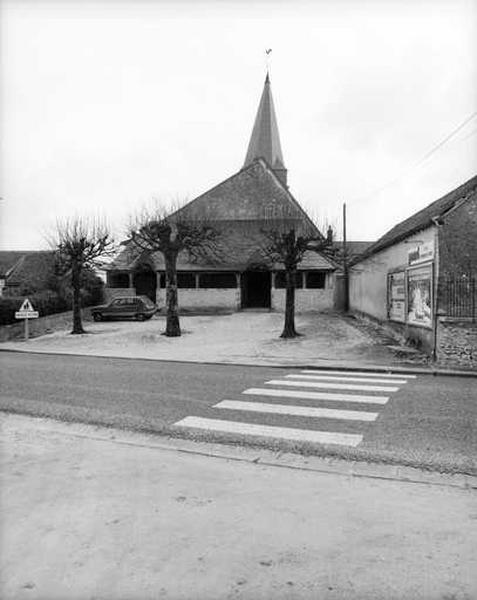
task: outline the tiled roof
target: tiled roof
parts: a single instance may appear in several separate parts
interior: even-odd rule
[[[36,289],[47,289],[50,278],[54,275],[55,269],[55,259],[53,251],[32,251],[23,253],[8,274],[6,282],[8,286],[18,286],[28,284],[29,287]]]
[[[212,221],[223,221],[258,220],[262,222],[282,218],[291,218],[305,224],[312,230],[321,235],[289,190],[282,184],[265,160],[258,159],[232,176],[193,200],[177,212],[183,214],[204,217]]]
[[[266,237],[262,229],[262,223],[255,221],[223,221],[216,224],[220,230],[221,235],[217,242],[217,247],[209,260],[193,260],[186,251],[179,254],[177,265],[177,271],[200,271],[204,270],[217,271],[229,270],[242,271],[262,264],[269,267],[283,268],[279,265],[270,265],[263,248],[266,243]],[[164,261],[162,253],[154,252],[150,256],[131,247],[126,247],[109,268],[109,270],[129,270],[144,262],[148,263],[156,270],[164,270]],[[299,266],[299,269],[321,269],[334,270],[336,266],[333,261],[320,253],[308,250]]]
[[[374,242],[368,241],[347,241],[347,254],[348,260],[353,260],[357,258],[367,250]],[[339,263],[343,261],[343,241],[337,241],[333,243],[333,247],[336,251],[335,258]]]
[[[396,225],[373,244],[357,259],[358,262],[363,259],[407,238],[407,237],[432,225],[433,219],[442,217],[460,201],[476,192],[477,188],[477,176],[475,176],[462,185],[435,201],[405,220]]]
[[[321,234],[289,191],[279,180],[264,160],[259,159],[205,193],[196,198],[174,214],[188,217],[205,218],[221,233],[215,260],[201,263],[190,261],[184,252],[178,257],[178,270],[201,270],[206,268],[216,270],[243,270],[257,262],[257,254],[264,245],[265,237],[263,230],[272,229],[284,220],[295,227],[297,233],[305,231],[322,238]],[[145,258],[143,254],[128,243],[124,249],[107,270],[131,270]],[[333,269],[337,266],[329,259],[315,252],[310,252],[306,258],[307,268],[324,268]],[[163,261],[161,253],[155,253],[152,258],[154,269],[163,269]]]
[[[19,260],[24,257],[27,252],[25,251],[0,251],[0,278],[5,278],[10,270],[14,267]]]

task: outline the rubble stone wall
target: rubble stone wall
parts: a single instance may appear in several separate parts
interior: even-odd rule
[[[472,323],[470,320],[459,320],[440,318],[437,333],[437,359],[439,363],[444,366],[468,368],[477,370],[477,322]]]

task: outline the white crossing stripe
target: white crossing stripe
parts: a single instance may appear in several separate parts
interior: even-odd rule
[[[415,379],[417,376],[413,374],[408,374],[402,373],[402,374],[382,372],[383,373],[375,372],[366,372],[344,371],[318,370],[302,370],[301,373],[325,375],[340,375],[338,376],[348,375],[368,377],[377,377],[398,378]]]
[[[296,406],[255,402],[251,402],[224,400],[215,405],[214,408],[218,408],[256,412],[307,417],[324,418],[360,421],[374,421],[377,417],[379,413],[363,411],[340,410],[303,406]]]
[[[223,420],[189,416],[175,423],[175,426],[203,429],[211,431],[216,431],[246,435],[276,438],[289,440],[315,443],[353,446],[357,446],[363,439],[363,435],[319,431],[270,426]]]
[[[405,380],[381,379],[368,379],[356,377],[353,377],[346,375],[340,377],[336,376],[316,375],[300,375],[291,374],[284,376],[287,378],[297,379],[312,380],[319,380],[349,382],[371,383],[374,384],[405,384],[408,382]]]
[[[354,394],[332,393],[321,392],[299,391],[283,389],[257,388],[250,388],[242,392],[242,394],[281,397],[286,397],[319,400],[325,400],[347,402],[368,403],[385,405],[390,397],[382,396],[369,396]]]
[[[301,381],[277,380],[271,380],[264,383],[268,385],[281,385],[299,387],[309,387],[327,389],[337,389],[361,391],[392,392],[399,391],[398,387],[375,386],[354,384],[332,383]]]

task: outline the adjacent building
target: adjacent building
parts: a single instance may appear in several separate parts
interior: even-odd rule
[[[440,360],[460,362],[477,366],[477,327],[476,323],[477,299],[477,175],[462,185],[395,226],[367,249],[352,265],[349,275],[349,292],[350,308],[387,323]]]
[[[182,309],[219,309],[238,310],[247,308],[284,309],[285,297],[285,280],[283,264],[271,264],[263,250],[266,243],[264,232],[284,220],[298,231],[307,231],[322,240],[322,235],[289,190],[269,78],[267,74],[244,164],[239,171],[193,200],[182,209],[191,215],[206,214],[208,219],[220,233],[220,259],[193,261],[184,253],[179,255],[177,269],[178,273],[179,303]],[[165,302],[165,277],[163,256],[160,252],[142,253],[131,243],[126,243],[124,249],[108,268],[108,292],[110,296],[128,293],[146,294],[161,305]],[[296,311],[319,310],[332,307],[334,303],[334,276],[338,264],[320,252],[308,251],[300,265],[297,280]]]

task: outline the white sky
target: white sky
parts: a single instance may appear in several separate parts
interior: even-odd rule
[[[440,149],[416,168],[411,167],[477,109],[477,0],[321,1],[161,1],[4,0],[0,2],[1,34],[1,250],[47,248],[44,235],[58,219],[77,214],[106,216],[120,239],[129,216],[153,198],[164,201],[192,199],[242,168],[265,76],[264,49],[272,48],[271,83],[291,192],[313,216],[341,227],[342,202],[348,202],[348,239],[374,240],[395,224],[472,177],[477,171],[477,115]]]

